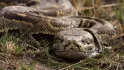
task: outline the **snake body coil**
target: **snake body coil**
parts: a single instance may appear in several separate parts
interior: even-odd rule
[[[53,47],[51,47],[52,51],[54,52],[56,56],[68,59],[72,59],[77,60],[83,59],[87,57],[91,57],[97,55],[93,53],[95,53],[99,54],[99,51],[103,51],[101,49],[101,38],[99,38],[101,34],[111,35],[115,34],[115,31],[112,24],[102,19],[96,18],[83,17],[77,16],[71,16],[73,9],[72,5],[70,4],[68,0],[60,0],[56,5],[51,7],[48,5],[49,6],[44,6],[40,3],[42,3],[42,1],[38,4],[39,5],[27,7],[29,6],[8,6],[4,8],[0,11],[0,32],[4,32],[7,30],[11,31],[10,35],[11,35],[27,43],[36,47],[41,47],[40,43],[33,38],[32,35],[33,34],[40,34],[38,33],[49,35],[53,35],[55,36],[54,40]],[[66,14],[66,18],[65,16]]]

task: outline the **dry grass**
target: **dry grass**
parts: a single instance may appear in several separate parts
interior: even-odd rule
[[[117,36],[115,36],[113,40],[115,41],[119,39],[119,40],[116,45],[112,45],[112,49],[105,49],[104,47],[104,52],[100,54],[100,55],[93,58],[87,58],[87,59],[75,62],[72,63],[68,62],[62,60],[49,55],[47,45],[42,51],[37,49],[33,50],[34,49],[26,49],[22,44],[22,46],[17,44],[16,41],[10,40],[8,40],[12,38],[7,37],[6,39],[5,37],[1,38],[0,43],[0,70],[45,70],[57,69],[64,70],[124,70],[124,44],[123,46],[124,40],[124,23],[116,22],[114,25],[119,27],[118,31],[119,31]],[[85,7],[87,6],[89,7],[93,7],[85,10],[84,11],[84,7],[82,12],[79,10],[83,8],[78,8],[80,15],[87,16],[96,16],[105,19],[109,20],[114,20],[119,18],[113,18],[117,16],[116,15],[115,13],[112,17],[111,15],[110,13],[116,12],[111,8],[111,5],[108,5],[106,8],[96,7],[99,6],[104,3],[100,0],[95,0],[97,1],[91,0],[80,0],[80,2],[83,1],[83,2],[79,4],[82,4],[77,6],[81,6]],[[44,41],[46,42],[41,42],[45,44],[44,45],[48,42]],[[123,39],[121,42],[120,38]],[[78,0],[74,0],[72,1],[76,1]],[[4,3],[1,5],[5,5]],[[76,6],[78,3],[74,5]],[[106,9],[109,8],[110,8],[110,9]],[[111,21],[113,22],[115,21]],[[93,2],[95,3],[92,3]]]

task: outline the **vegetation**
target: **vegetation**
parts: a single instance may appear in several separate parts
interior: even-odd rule
[[[49,52],[49,48],[47,47],[51,44],[46,40],[44,39],[43,38],[41,42],[43,46],[43,48],[44,49],[40,50],[36,48],[33,48],[29,46],[27,47],[23,47],[23,44],[19,44],[18,42],[19,40],[14,38],[7,35],[7,33],[2,37],[0,39],[0,70],[42,70],[44,69],[49,70],[53,69],[70,70],[124,70],[124,42],[122,39],[122,38],[124,39],[124,27],[123,8],[124,5],[122,3],[121,9],[120,7],[118,12],[118,8],[116,5],[114,9],[112,7],[108,6],[109,9],[99,7],[97,7],[104,3],[100,0],[95,0],[100,2],[93,2],[95,1],[93,0],[81,0],[78,2],[85,1],[85,3],[80,5],[80,6],[84,6],[84,8],[87,6],[91,7],[89,6],[95,5],[92,3],[95,3],[96,7],[97,8],[89,8],[85,10],[81,10],[79,6],[79,8],[78,10],[80,15],[87,16],[94,16],[102,18],[108,20],[112,20],[112,23],[116,26],[118,31],[118,35],[112,38],[111,41],[113,41],[117,44],[112,45],[112,49],[110,49],[102,48],[105,50],[101,54],[93,58],[88,58],[84,60],[76,61],[72,62],[68,62],[64,60],[60,59],[50,55]],[[115,14],[111,16],[112,15],[110,13],[115,13]],[[115,19],[119,22],[114,21]],[[108,10],[110,11],[109,13]]]

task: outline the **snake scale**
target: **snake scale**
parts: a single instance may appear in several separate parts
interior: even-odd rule
[[[0,12],[0,31],[1,33],[6,31],[6,30],[10,31],[10,35],[11,35],[17,38],[21,38],[19,39],[35,47],[41,47],[41,44],[31,35],[34,34],[41,34],[50,35],[54,36],[53,46],[50,47],[51,51],[58,57],[69,59],[79,60],[82,59],[89,57],[96,56],[96,54],[99,54],[102,50],[102,36],[100,35],[104,34],[110,36],[114,35],[115,33],[115,31],[112,24],[109,22],[102,19],[97,18],[93,17],[87,17],[77,16],[76,17],[76,12],[74,8],[68,0],[56,0],[56,3],[52,3],[48,2],[51,0],[40,0],[38,4],[35,5],[33,4],[35,0],[27,0],[30,2],[26,2],[23,6],[19,5],[15,6],[8,6],[3,8]],[[75,16],[72,16],[73,13]],[[20,1],[22,0],[18,0],[16,1]]]

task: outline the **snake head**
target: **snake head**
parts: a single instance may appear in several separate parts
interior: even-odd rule
[[[56,34],[55,37],[54,41],[53,48],[52,48],[56,56],[61,57],[67,59],[71,59],[75,60],[86,59],[84,58],[95,56],[97,54],[98,54],[96,50],[97,49],[95,43],[94,44],[94,39],[92,35],[88,32],[83,30],[84,29],[78,28],[72,28],[74,29],[70,29],[68,30],[62,31]]]

